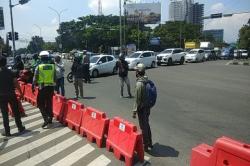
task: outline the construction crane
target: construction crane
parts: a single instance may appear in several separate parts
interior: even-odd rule
[[[98,15],[103,15],[102,8],[102,1],[100,0],[98,2]]]

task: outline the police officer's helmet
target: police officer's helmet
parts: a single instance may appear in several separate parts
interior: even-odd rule
[[[48,58],[50,54],[48,51],[41,51],[39,55],[40,58],[45,57],[47,57]]]
[[[145,72],[145,68],[146,69],[144,64],[143,63],[139,63],[136,67],[136,69],[135,67],[136,71],[141,72],[139,73]]]

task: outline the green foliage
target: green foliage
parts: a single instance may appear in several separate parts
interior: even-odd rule
[[[16,50],[16,55],[26,54],[27,53],[27,49],[25,48],[20,48]]]
[[[27,48],[30,53],[36,53],[42,51],[43,49],[44,42],[42,37],[37,36],[33,36],[32,39],[29,44]]]
[[[238,47],[240,48],[249,50],[250,48],[250,22],[248,25],[244,25],[240,30],[239,32],[239,36]]]
[[[43,46],[43,50],[51,50],[55,52],[56,50],[57,52],[57,46],[56,42],[45,42]]]

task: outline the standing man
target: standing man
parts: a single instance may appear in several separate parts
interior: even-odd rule
[[[118,73],[120,81],[120,96],[121,98],[124,97],[123,91],[124,85],[125,82],[127,86],[127,91],[130,98],[132,98],[131,92],[130,89],[130,82],[128,76],[128,71],[129,69],[128,64],[125,60],[125,57],[123,53],[122,52],[119,56],[119,59],[116,64],[116,70],[118,70]]]
[[[61,96],[65,96],[64,80],[64,71],[65,73],[64,64],[62,61],[60,56],[56,56],[55,58],[56,74],[56,85],[55,89],[57,93],[63,95]]]
[[[90,70],[89,72],[90,64],[90,55],[86,53],[88,52],[86,51],[84,52],[85,56],[83,60],[84,65],[84,69],[85,73],[84,72],[85,76],[85,83],[91,83],[90,76]]]
[[[148,79],[145,75],[145,68],[144,64],[141,64],[141,63],[137,65],[136,70],[136,75],[137,79],[135,93],[135,102],[133,112],[133,118],[136,118],[136,114],[138,115],[139,123],[139,125],[142,131],[144,148],[145,151],[148,151],[148,148],[153,148],[152,144],[152,140],[151,131],[149,123],[150,107],[148,103],[148,101],[146,91],[146,82],[147,84]]]
[[[2,113],[3,119],[3,123],[5,131],[5,132],[1,134],[4,136],[11,136],[9,123],[8,110],[8,103],[10,104],[15,118],[15,122],[19,132],[23,132],[25,129],[25,128],[22,124],[20,113],[19,111],[17,98],[15,92],[15,88],[17,88],[17,89],[21,95],[21,99],[23,98],[23,94],[19,85],[16,78],[15,78],[13,74],[10,70],[6,68],[7,61],[6,58],[0,55],[0,108]]]
[[[33,93],[35,89],[35,85],[38,84],[39,88],[37,99],[38,108],[40,109],[42,116],[44,120],[44,125],[43,123],[42,128],[46,127],[48,124],[52,123],[53,114],[52,109],[52,104],[54,89],[54,87],[56,79],[56,74],[55,65],[50,63],[49,52],[47,51],[41,51],[39,55],[41,60],[41,63],[36,67],[34,76],[33,80],[32,89]]]
[[[80,94],[81,98],[85,97],[83,95],[83,83],[84,73],[84,69],[83,65],[84,66],[81,61],[82,61],[80,57],[78,56],[77,55],[74,59],[73,66],[72,64],[71,70],[73,75],[74,81],[74,82],[76,97],[74,98],[78,99],[79,97],[79,88],[80,90]]]

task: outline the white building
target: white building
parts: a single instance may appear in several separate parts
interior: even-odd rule
[[[172,21],[183,21],[192,22],[190,18],[191,8],[192,10],[192,5],[194,4],[194,0],[170,0],[169,11],[169,20]]]

